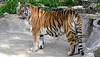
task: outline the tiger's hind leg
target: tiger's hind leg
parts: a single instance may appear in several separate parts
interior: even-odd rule
[[[44,48],[44,35],[40,35],[39,42],[39,48],[42,49]]]
[[[75,38],[74,34],[70,32],[67,36],[69,44],[70,44],[70,50],[67,54],[71,56],[71,54],[72,56],[75,51]]]

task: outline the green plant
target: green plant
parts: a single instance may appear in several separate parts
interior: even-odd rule
[[[5,0],[5,1],[4,5],[0,7],[0,15],[1,15],[6,12],[9,13],[14,14],[12,13],[16,13],[16,9],[18,5],[18,1],[16,0]],[[27,2],[32,4],[32,3],[37,6],[38,6],[36,2],[34,1],[36,0],[32,1],[34,0],[26,0],[22,1],[24,0],[18,0],[22,3],[23,3]]]
[[[43,10],[51,12],[50,11],[50,9],[49,8],[45,8],[41,7]]]
[[[15,4],[18,2],[15,0],[5,0],[5,4],[4,5],[0,7],[0,14],[3,14],[5,12],[12,13],[16,13],[16,7],[19,5]],[[14,1],[14,2],[13,3],[13,1]]]
[[[97,1],[100,3],[100,0]]]
[[[95,8],[100,8],[100,4],[97,4]]]
[[[57,7],[59,4],[59,0],[40,0],[39,3],[41,3],[47,6],[52,7]]]
[[[66,5],[70,5],[70,6],[74,4],[73,0],[65,0]]]

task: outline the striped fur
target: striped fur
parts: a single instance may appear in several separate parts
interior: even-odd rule
[[[30,24],[31,22],[32,27],[33,43],[34,46],[32,47],[32,51],[34,51],[38,50],[38,46],[41,50],[44,46],[44,35],[49,35],[55,37],[57,37],[63,34],[67,34],[66,35],[68,39],[68,41],[70,45],[70,52],[69,50],[68,55],[73,55],[73,54],[75,50],[75,44],[78,43],[78,51],[82,54],[80,55],[84,55],[82,44],[82,38],[81,40],[82,36],[82,32],[81,28],[82,24],[81,26],[81,20],[77,12],[70,10],[57,11],[53,12],[49,12],[45,11],[40,8],[36,6],[30,5],[32,4],[25,3],[24,4],[20,4],[18,8],[17,7],[17,11],[19,18],[24,19],[30,20],[31,18]]]

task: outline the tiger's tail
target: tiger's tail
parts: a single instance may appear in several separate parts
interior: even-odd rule
[[[81,40],[82,36],[82,32],[81,25],[82,27],[81,23],[83,22],[77,22],[77,24],[75,24],[75,31],[76,29],[75,34],[75,39],[77,40],[78,44],[78,53],[80,53],[83,57],[84,53],[82,43],[82,38]],[[78,19],[79,20],[81,20],[79,16]]]

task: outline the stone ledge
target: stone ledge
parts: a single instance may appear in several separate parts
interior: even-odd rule
[[[80,17],[86,19],[100,19],[100,14],[87,14],[79,13]]]

